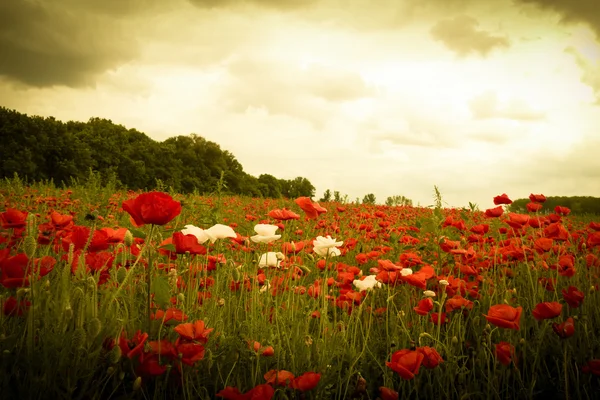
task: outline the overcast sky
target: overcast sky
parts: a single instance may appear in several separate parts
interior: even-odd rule
[[[425,206],[433,203],[433,186],[438,185],[448,206],[466,206],[470,200],[484,209],[493,206],[492,197],[505,192],[514,199],[534,193],[549,195],[600,195],[600,2],[594,0],[78,0],[1,0],[0,5],[0,104],[25,113],[86,122],[91,117],[102,117],[139,130],[160,141],[172,136],[196,133],[232,152],[248,173],[256,176],[265,173],[288,179],[303,175],[315,185],[318,199],[328,187],[354,199],[373,192],[381,203],[390,195],[401,194]]]

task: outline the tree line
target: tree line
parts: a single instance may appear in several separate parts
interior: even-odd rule
[[[186,193],[197,192],[203,194],[212,193],[221,181],[226,192],[231,194],[275,198],[281,197],[294,198],[302,196],[314,197],[315,188],[307,178],[279,179],[266,173],[257,177],[245,173],[242,166],[230,152],[196,134],[171,137],[159,143],[136,129],[128,129],[109,120],[100,118],[90,118],[88,122],[62,122],[52,117],[29,116],[0,106],[0,178],[12,177],[16,174],[28,181],[52,181],[57,184],[68,184],[74,180],[86,179],[91,170],[106,179],[111,179],[126,188],[147,190],[157,187],[158,182],[178,192]]]
[[[542,203],[541,213],[553,213],[556,206],[561,206],[569,208],[573,214],[585,214],[587,213],[600,215],[600,198],[589,196],[549,196],[544,203]],[[530,199],[517,199],[509,206],[509,210],[513,212],[527,212],[526,206],[530,201]]]

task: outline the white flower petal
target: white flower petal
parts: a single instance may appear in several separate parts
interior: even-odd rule
[[[279,226],[267,224],[256,224],[254,228],[255,232],[259,235],[264,236],[271,236],[275,235],[275,233],[279,228]]]

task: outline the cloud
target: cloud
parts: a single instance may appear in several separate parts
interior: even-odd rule
[[[187,0],[192,4],[201,8],[223,8],[240,7],[249,5],[282,10],[292,10],[310,7],[317,0]]]
[[[431,28],[430,33],[434,39],[440,41],[447,47],[461,57],[467,56],[472,53],[475,53],[485,57],[495,48],[509,48],[510,42],[505,36],[495,36],[486,31],[476,29],[479,23],[475,18],[466,15],[462,15],[451,19],[447,19],[439,21]]]
[[[135,15],[155,11],[159,0],[143,1],[111,1],[101,2],[89,0],[78,1],[72,0],[39,1],[38,0],[0,1],[0,75],[13,82],[40,87],[62,85],[75,87],[93,85],[96,76],[135,58],[138,53],[138,43],[131,33],[126,34],[127,23],[124,17],[133,18]]]
[[[589,26],[600,40],[600,13],[598,10],[599,4],[597,0],[517,0],[517,2],[527,5],[533,5],[539,8],[553,11],[557,13],[561,16],[561,22],[566,23],[583,23]]]
[[[492,118],[508,119],[520,121],[533,121],[540,120],[545,118],[545,114],[539,111],[533,110],[528,104],[521,100],[513,99],[503,104],[499,101],[497,94],[493,91],[487,91],[475,97],[468,103],[472,114],[477,119],[494,119]]]
[[[581,81],[590,87],[593,91],[596,98],[596,103],[600,106],[600,56],[595,62],[587,59],[574,48],[568,46],[565,50],[566,53],[572,54],[575,58],[577,65],[579,66],[583,73],[581,77]]]
[[[320,128],[334,113],[341,104],[358,100],[375,95],[375,89],[368,86],[359,74],[345,70],[317,64],[305,66],[266,60],[258,61],[248,58],[243,58],[230,63],[228,70],[229,78],[224,85],[219,101],[231,111],[242,114],[250,109],[261,109],[269,115],[285,115],[305,120]]]

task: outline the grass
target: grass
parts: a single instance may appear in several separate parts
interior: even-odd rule
[[[260,398],[333,399],[418,398],[423,399],[598,398],[600,368],[591,361],[600,358],[598,292],[599,250],[592,217],[529,215],[530,219],[543,218],[540,228],[529,222],[511,228],[514,217],[487,218],[483,212],[440,208],[423,208],[324,203],[327,212],[310,221],[294,201],[170,194],[183,205],[180,214],[164,225],[133,226],[121,203],[137,195],[91,184],[59,189],[48,183],[29,186],[12,179],[0,187],[4,207],[0,254],[0,297],[4,313],[0,314],[0,392],[3,398],[70,398],[74,399],[141,398]],[[204,243],[206,254],[177,253],[169,240],[189,223],[206,229],[217,223],[229,225],[243,238],[226,238]],[[523,308],[516,330],[503,327],[485,317],[500,303]],[[297,254],[287,254],[280,268],[259,267],[261,254],[282,251],[286,242],[306,244]],[[257,223],[280,224],[281,238],[269,244],[248,241]],[[313,239],[328,235],[344,243],[338,256],[319,257],[312,249]],[[559,314],[537,320],[532,311],[543,302],[560,303]],[[269,211],[285,207],[301,215],[299,220],[277,221],[267,216]],[[382,286],[359,292],[353,281],[374,273]],[[433,308],[420,315],[415,310],[427,289],[435,293]],[[571,307],[562,293],[572,286],[585,296],[579,307]],[[574,331],[560,338],[552,325],[565,322],[568,317],[574,318]],[[399,364],[414,376],[394,371],[393,355],[403,349],[410,355]],[[425,349],[432,348],[444,361],[432,366]],[[496,349],[502,341],[514,348],[505,359]],[[128,228],[107,238],[97,233],[105,228]],[[478,225],[489,225],[488,232],[474,237]],[[36,266],[38,258],[53,267],[48,271]],[[30,278],[17,284],[7,279],[17,275]],[[559,226],[568,234],[565,241],[553,230]],[[72,222],[62,225],[58,216],[73,216]],[[541,248],[539,238],[551,238],[550,246]],[[19,216],[10,209],[28,213],[19,225]],[[458,298],[466,306],[451,309]],[[400,274],[411,267],[412,278]]]

